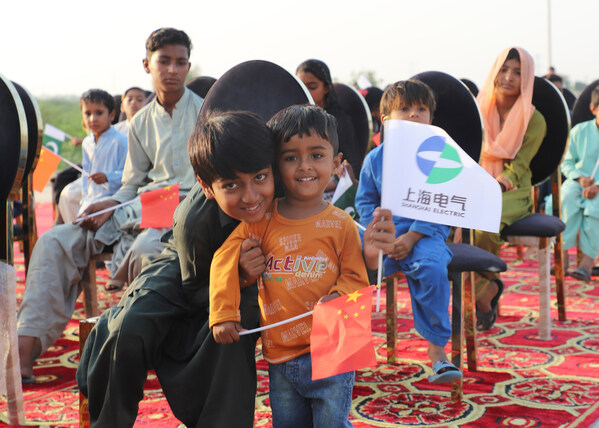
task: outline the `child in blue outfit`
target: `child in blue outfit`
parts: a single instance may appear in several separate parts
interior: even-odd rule
[[[563,235],[564,241],[564,250],[576,245],[577,236],[579,233],[579,246],[583,256],[576,268],[571,272],[571,276],[584,281],[590,281],[593,261],[599,250],[599,199],[597,195],[599,191],[599,173],[599,101],[599,87],[592,90],[590,108],[595,118],[577,125],[570,131],[570,141],[567,152],[561,166],[561,170],[566,178],[561,190],[562,218],[566,225]]]
[[[410,292],[415,327],[418,333],[429,342],[428,355],[433,366],[434,375],[429,377],[429,381],[436,383],[450,382],[459,378],[463,375],[449,360],[444,349],[451,335],[451,327],[448,313],[450,289],[447,270],[447,265],[451,261],[452,255],[446,244],[450,228],[448,226],[393,216],[396,229],[396,238],[394,250],[384,260],[385,274],[389,275],[396,271],[400,270],[406,275]],[[383,121],[390,119],[406,120],[430,125],[436,104],[434,93],[426,84],[417,80],[398,81],[386,89],[382,97],[380,109]],[[366,225],[370,223],[376,207],[380,206],[381,198],[383,153],[384,143],[366,155],[361,172],[356,198],[356,208],[362,224]]]
[[[127,137],[110,125],[115,113],[113,97],[105,91],[98,89],[91,89],[83,94],[80,99],[81,109],[85,126],[89,131],[89,135],[82,141],[82,167],[86,174],[82,178],[82,194],[79,211],[80,215],[91,203],[110,198],[121,186],[121,180],[127,153]]]

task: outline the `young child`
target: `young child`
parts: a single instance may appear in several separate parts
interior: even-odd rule
[[[394,251],[385,259],[385,274],[389,275],[400,269],[407,277],[411,298],[415,329],[429,342],[428,355],[432,363],[434,375],[429,377],[429,381],[437,383],[451,382],[461,377],[461,373],[448,359],[444,349],[451,335],[451,328],[448,311],[450,288],[447,273],[447,266],[452,256],[445,242],[450,232],[448,226],[393,216],[396,227],[396,238]],[[408,80],[394,83],[387,88],[383,95],[380,108],[383,122],[388,119],[406,120],[431,125],[436,103],[434,93],[426,84],[417,80]],[[382,168],[384,143],[367,154],[361,172],[356,198],[356,207],[362,224],[367,224],[371,221],[373,213],[381,202]]]
[[[210,276],[210,325],[217,343],[228,343],[239,340],[239,283],[250,283],[254,280],[239,274],[238,264],[240,250],[250,237],[258,242],[266,259],[266,268],[258,282],[261,325],[269,325],[309,311],[317,304],[368,286],[368,281],[357,228],[348,214],[323,200],[323,192],[334,170],[340,163],[335,118],[320,108],[315,106],[292,106],[276,114],[269,123],[277,145],[277,168],[286,196],[275,200],[262,221],[253,223],[243,222],[214,255]],[[293,426],[352,426],[348,419],[351,401],[354,371],[315,381],[311,380],[310,340],[311,318],[303,318],[293,322],[262,331],[263,355],[269,363],[270,397],[274,427]],[[263,207],[252,200],[246,209],[258,212]]]
[[[147,99],[146,92],[138,87],[132,87],[127,89],[122,96],[121,103],[121,109],[125,114],[125,120],[123,120],[114,125],[115,129],[125,135],[128,135],[129,124],[134,115],[144,106]]]
[[[570,132],[570,141],[567,152],[561,165],[561,170],[566,179],[561,189],[562,217],[566,225],[564,232],[564,249],[568,249],[576,245],[576,238],[580,231],[579,246],[583,256],[576,268],[571,272],[571,276],[584,281],[590,281],[594,258],[599,250],[599,200],[597,196],[599,189],[597,182],[599,178],[598,170],[599,158],[599,86],[592,91],[591,97],[590,110],[596,118],[576,125]]]
[[[113,97],[105,91],[98,89],[91,89],[83,94],[80,99],[80,103],[84,126],[89,132],[82,144],[82,168],[88,175],[83,174],[80,185],[75,182],[64,189],[59,202],[59,208],[62,218],[66,223],[70,223],[92,203],[105,199],[113,195],[121,186],[121,180],[127,153],[127,138],[112,127],[111,122],[115,114]],[[67,197],[74,193],[77,185],[77,193],[81,192],[79,198]]]

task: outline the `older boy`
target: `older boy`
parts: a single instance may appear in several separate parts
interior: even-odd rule
[[[252,113],[223,113],[199,123],[190,139],[189,154],[195,172],[207,189],[205,194],[197,183],[175,213],[173,230],[164,236],[165,249],[132,283],[119,305],[105,312],[88,338],[77,373],[78,386],[89,399],[91,426],[133,426],[148,369],[155,369],[166,396],[176,417],[188,426],[227,427],[252,427],[256,392],[255,353],[256,335],[246,337],[234,346],[217,345],[208,329],[209,271],[213,254],[237,225],[239,220],[252,221],[263,216],[274,195],[274,183],[271,165],[274,160],[274,144],[269,130],[260,118]],[[249,328],[258,325],[257,290],[255,285],[241,290],[241,313],[243,326]],[[225,194],[226,198],[214,200],[214,193]],[[252,260],[256,251],[246,252]]]
[[[561,166],[561,171],[567,177],[561,189],[562,217],[566,225],[564,232],[564,249],[575,246],[578,233],[580,232],[579,244],[583,257],[576,268],[571,272],[571,276],[584,281],[590,281],[594,258],[599,250],[599,200],[597,196],[599,192],[599,186],[597,182],[599,177],[599,107],[599,87],[592,90],[590,108],[595,118],[577,125],[570,131],[570,143],[566,154]]]
[[[428,378],[433,383],[450,382],[461,377],[461,373],[449,360],[444,349],[451,335],[451,328],[448,312],[450,290],[447,273],[447,266],[453,256],[445,243],[450,230],[448,226],[394,216],[396,231],[395,249],[385,261],[385,272],[390,274],[400,269],[406,276],[410,292],[415,330],[429,342],[428,355],[431,360],[434,374]],[[406,120],[424,124],[431,124],[436,103],[434,93],[426,84],[417,80],[408,80],[394,83],[385,90],[381,102],[381,111],[383,122],[388,119]],[[366,155],[360,178],[355,205],[363,225],[370,222],[375,208],[380,205],[380,199],[382,183],[382,168],[384,143]]]
[[[27,275],[25,295],[18,314],[19,351],[22,377],[32,383],[33,361],[59,338],[73,312],[76,299],[80,292],[85,270],[91,257],[102,252],[106,246],[115,244],[114,255],[125,259],[118,269],[128,282],[141,270],[141,254],[146,253],[159,253],[162,248],[158,240],[164,230],[148,229],[139,234],[140,204],[132,204],[112,212],[85,219],[80,225],[66,224],[54,228],[40,237],[35,246]],[[193,129],[203,100],[184,87],[184,79],[190,67],[189,58],[191,42],[184,32],[170,28],[164,28],[152,32],[146,43],[147,56],[143,61],[145,71],[151,74],[157,95],[156,99],[138,112],[132,121],[128,139],[128,151],[120,189],[111,199],[91,204],[84,214],[89,214],[134,198],[140,193],[180,182],[183,195],[190,189],[195,181],[193,171],[185,151],[188,136]]]

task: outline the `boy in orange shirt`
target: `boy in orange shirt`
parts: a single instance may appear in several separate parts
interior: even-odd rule
[[[346,213],[323,200],[323,193],[335,168],[339,166],[342,154],[337,152],[338,144],[335,119],[318,106],[292,106],[276,114],[269,123],[277,145],[277,167],[286,195],[275,201],[261,222],[240,224],[214,256],[210,272],[210,325],[217,343],[228,343],[239,340],[238,332],[243,330],[239,321],[240,283],[250,283],[257,278],[240,277],[238,262],[242,245],[247,246],[247,238],[261,247],[265,259],[260,260],[258,274],[267,267],[258,280],[261,325],[269,325],[312,310],[315,305],[369,286],[358,232],[352,218]],[[263,354],[269,363],[270,401],[273,414],[273,426],[353,426],[348,420],[354,379],[354,371],[315,381],[311,381],[310,336],[312,319],[308,317],[262,331]],[[370,257],[364,256],[370,266]]]

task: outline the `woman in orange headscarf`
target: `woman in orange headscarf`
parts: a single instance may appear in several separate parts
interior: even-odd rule
[[[532,210],[530,162],[537,152],[546,134],[546,124],[543,117],[532,104],[532,96],[534,80],[534,61],[528,52],[521,48],[514,47],[504,50],[497,58],[477,98],[485,129],[485,136],[480,165],[499,182],[503,193],[503,203],[500,229],[530,214]],[[477,278],[476,286],[477,310],[477,329],[481,331],[489,329],[496,320],[498,302],[504,287],[498,274],[486,274]],[[480,231],[475,232],[475,245],[499,256],[503,241],[499,234]]]

